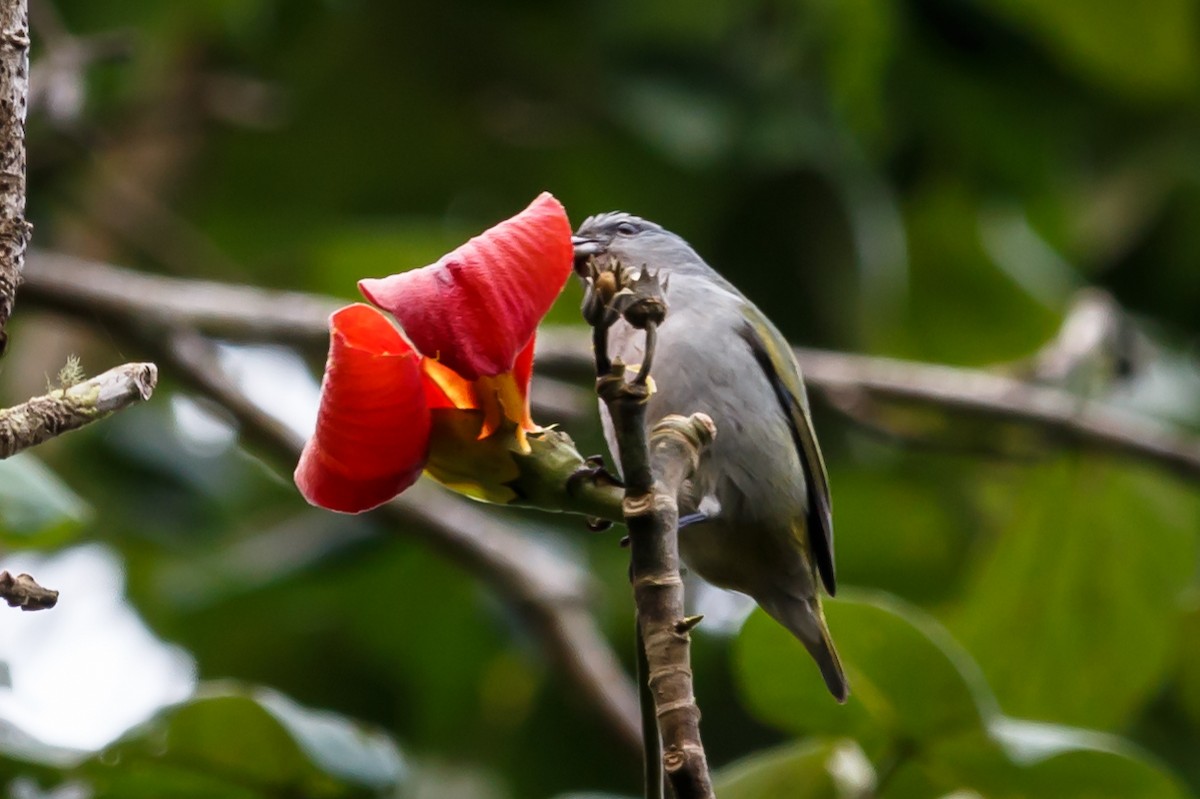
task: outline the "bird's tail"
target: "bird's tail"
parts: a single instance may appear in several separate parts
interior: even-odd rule
[[[789,594],[777,594],[769,601],[760,603],[764,610],[790,631],[804,646],[817,665],[829,691],[839,703],[845,702],[849,693],[849,687],[843,668],[832,639],[818,599],[796,597]]]

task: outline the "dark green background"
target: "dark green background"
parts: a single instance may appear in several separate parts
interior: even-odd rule
[[[422,265],[551,189],[576,222],[614,207],[648,216],[683,235],[799,343],[976,367],[1025,358],[1054,336],[1077,289],[1098,284],[1135,315],[1133,375],[1120,380],[1104,365],[1071,389],[1200,428],[1196,355],[1200,318],[1200,4],[1189,0],[875,0],[412,3],[358,0],[60,0],[56,7],[71,35],[115,35],[130,46],[126,57],[86,69],[81,107],[57,115],[36,104],[30,118],[30,211],[36,244],[158,272],[355,297],[355,280]],[[1001,458],[1010,430],[965,430],[973,446],[911,447],[864,432],[817,400],[817,423],[832,474],[842,599],[828,608],[856,693],[844,709],[829,701],[797,644],[758,614],[736,638],[698,634],[693,655],[710,761],[721,769],[722,797],[835,797],[840,763],[870,761],[887,779],[881,797],[937,797],[967,787],[986,797],[1162,797],[1200,794],[1200,608],[1196,570],[1200,496],[1196,486],[1154,467],[1051,446]],[[124,559],[130,599],[156,633],[193,654],[201,677],[271,686],[303,704],[379,725],[406,753],[413,776],[383,790],[410,797],[540,799],[571,791],[637,792],[640,768],[546,664],[531,637],[492,595],[426,550],[364,522],[309,510],[290,485],[238,451],[199,455],[180,444],[167,403],[177,384],[168,372],[153,403],[44,447],[37,454],[93,509],[88,523],[17,517],[21,492],[0,488],[0,524],[11,547],[52,548],[100,540]],[[289,722],[275,723],[241,687],[158,720],[179,730],[164,753],[151,729],[120,743],[126,756],[93,759],[64,773],[11,751],[0,777],[84,781],[102,795],[272,796],[373,794],[370,767],[333,769]],[[136,354],[89,327],[73,332],[19,305],[0,383],[7,404],[40,391],[72,350],[91,373]],[[496,509],[586,564],[603,586],[596,613],[628,662],[631,607],[617,535],[589,536],[577,524]],[[318,560],[254,572],[233,567],[252,541],[289,550],[285,529],[299,519],[322,532]],[[33,77],[50,73],[46,24],[34,28]],[[571,285],[550,319],[575,322],[579,291]],[[570,430],[590,452],[602,446],[591,418]],[[1024,725],[1028,721],[1087,728],[1101,735]],[[1018,758],[1032,739],[1062,744]],[[227,747],[229,730],[247,730],[244,747]]]

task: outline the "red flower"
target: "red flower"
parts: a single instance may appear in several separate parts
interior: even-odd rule
[[[562,205],[551,195],[543,192],[526,210],[477,236],[429,266],[385,278],[360,280],[361,293],[399,320],[407,341],[384,315],[370,306],[355,303],[331,315],[331,344],[323,384],[316,431],[305,447],[294,476],[300,491],[313,505],[344,512],[360,512],[384,503],[416,481],[436,447],[443,466],[451,449],[456,482],[485,484],[493,477],[483,443],[473,452],[472,440],[483,442],[501,430],[510,434],[512,448],[527,451],[525,432],[540,429],[530,420],[528,400],[536,326],[555,300],[570,273],[572,261],[571,228]],[[470,426],[474,436],[464,439],[460,431]]]

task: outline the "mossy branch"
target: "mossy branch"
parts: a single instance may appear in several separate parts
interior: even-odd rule
[[[0,459],[6,458],[65,432],[79,428],[150,397],[157,383],[157,369],[153,363],[129,363],[111,369],[95,377],[47,393],[11,408],[0,410]]]

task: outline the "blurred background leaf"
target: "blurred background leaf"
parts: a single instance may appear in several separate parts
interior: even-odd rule
[[[78,531],[89,515],[89,506],[59,478],[32,454],[23,453],[0,462],[0,539],[7,548],[53,548],[67,543]]]

